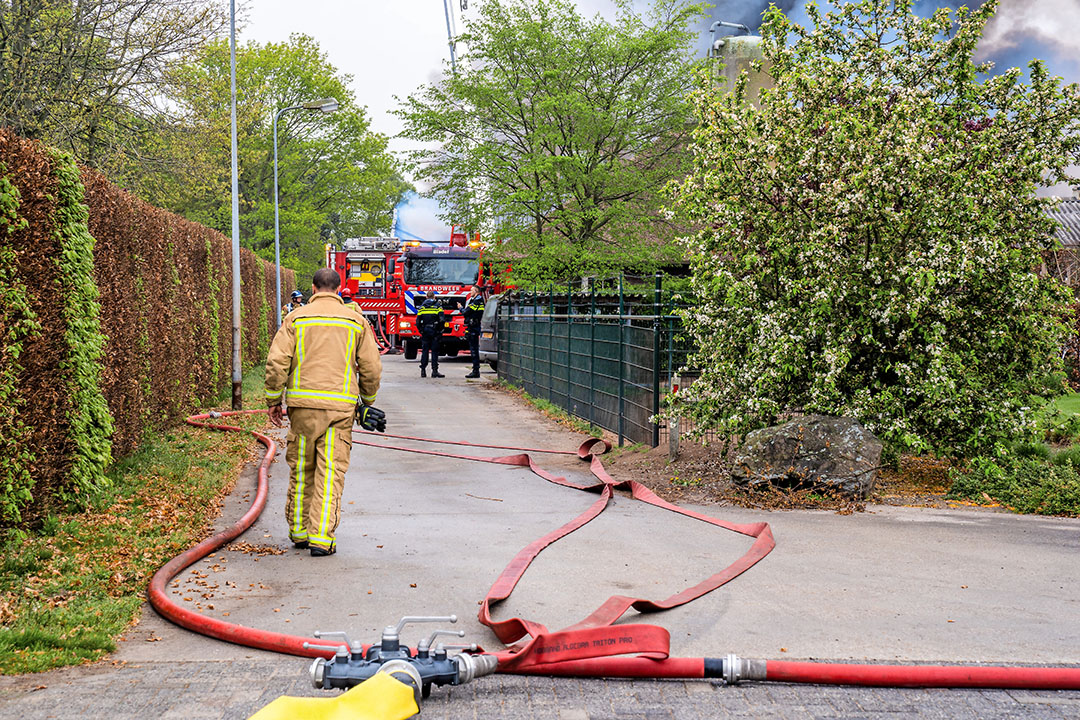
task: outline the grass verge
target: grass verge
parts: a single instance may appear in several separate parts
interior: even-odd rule
[[[492,385],[500,390],[519,397],[530,403],[544,414],[560,424],[577,432],[599,438],[603,436],[602,429],[570,414],[558,406],[545,399],[534,396],[517,386],[497,378],[491,381]]]
[[[253,457],[260,446],[246,434],[213,432],[182,425],[172,430],[149,436],[137,453],[110,468],[111,487],[92,500],[86,511],[48,517],[36,532],[10,530],[0,537],[0,674],[35,672],[97,660],[115,649],[115,639],[137,619],[151,575],[168,559],[203,538],[218,512],[221,498],[231,489],[244,463]],[[262,408],[263,384],[261,366],[246,373],[243,390],[246,408]],[[254,430],[268,425],[264,415],[231,419],[231,423]]]

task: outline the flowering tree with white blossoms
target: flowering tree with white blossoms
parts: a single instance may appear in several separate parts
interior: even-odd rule
[[[696,96],[700,125],[694,137],[695,169],[674,191],[674,201],[702,230],[688,241],[694,261],[695,306],[684,315],[696,349],[689,362],[702,376],[675,399],[669,412],[694,419],[698,428],[740,433],[772,423],[785,412],[800,411],[857,417],[893,448],[967,456],[1033,430],[1030,394],[1042,392],[1058,370],[1069,291],[1039,271],[1043,252],[1054,249],[1053,226],[1035,189],[1070,179],[1066,168],[1080,160],[1080,94],[1033,60],[1027,81],[1018,68],[993,76],[972,59],[983,28],[998,4],[989,0],[977,11],[940,9],[927,19],[911,15],[911,0],[860,0],[826,15],[809,6],[812,29],[796,26],[774,7],[767,12],[761,31],[766,70],[776,85],[749,102],[745,73],[734,88],[703,87]]]

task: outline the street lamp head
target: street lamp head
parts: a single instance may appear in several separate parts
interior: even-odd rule
[[[339,102],[334,98],[323,98],[304,103],[302,108],[310,110],[319,110],[325,113],[330,113],[336,111],[339,107]]]

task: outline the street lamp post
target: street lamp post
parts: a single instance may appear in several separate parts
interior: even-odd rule
[[[241,340],[241,295],[240,240],[238,194],[238,164],[237,131],[236,88],[236,41],[235,0],[230,0],[230,83],[231,135],[231,207],[232,315],[232,409],[238,411],[242,409],[242,372],[240,348]]]
[[[450,10],[448,0],[444,0],[444,12],[445,12],[449,46],[452,68],[453,72],[456,73],[456,59],[455,46],[451,24]]]
[[[273,129],[274,177],[274,240],[275,254],[277,318],[277,327],[280,328],[282,319],[281,314],[282,300],[279,225],[278,161],[277,128],[279,118],[287,111],[298,110],[320,111],[326,113],[335,112],[340,105],[335,98],[324,98],[285,108],[280,110],[274,115],[272,125]]]

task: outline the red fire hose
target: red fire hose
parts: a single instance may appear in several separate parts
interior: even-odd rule
[[[207,636],[255,648],[295,655],[329,657],[332,653],[313,652],[303,648],[303,643],[317,640],[250,628],[227,622],[185,609],[173,602],[166,590],[168,583],[187,567],[223,546],[243,533],[258,518],[265,506],[268,494],[268,470],[277,450],[275,442],[267,436],[257,432],[248,431],[267,448],[258,469],[258,485],[256,495],[250,507],[236,523],[173,558],[156,572],[150,582],[148,593],[150,603],[162,616],[182,627]],[[217,423],[201,422],[208,419],[247,414],[266,413],[265,409],[249,411],[235,411],[195,415],[187,418],[186,422],[192,426],[225,431],[246,431],[240,427]]]
[[[931,666],[837,664],[767,660],[765,679],[772,681],[823,684],[900,687],[955,687],[1047,689],[1080,689],[1080,668],[1041,667]]]
[[[647,613],[677,607],[719,587],[759,562],[775,545],[767,523],[740,525],[718,520],[668,503],[635,481],[616,482],[607,473],[598,457],[610,447],[605,441],[588,440],[575,452],[486,445],[387,435],[394,438],[433,443],[515,450],[521,454],[497,457],[478,457],[354,440],[357,444],[449,458],[525,467],[546,480],[567,487],[598,493],[600,498],[580,516],[530,544],[509,563],[482,601],[479,618],[509,648],[498,653],[500,672],[560,676],[662,678],[722,678],[727,681],[762,680],[823,684],[907,687],[965,687],[1055,689],[1080,689],[1080,668],[1048,667],[908,666],[749,660],[730,655],[725,658],[671,658],[667,630],[648,624],[615,624],[630,608]],[[660,601],[614,596],[578,624],[553,633],[541,624],[519,618],[494,621],[489,610],[508,596],[531,562],[543,549],[602,513],[616,489],[628,490],[634,499],[754,538],[754,543],[742,558],[694,586]],[[305,643],[319,640],[245,627],[206,616],[176,605],[165,590],[169,582],[185,568],[239,536],[260,515],[268,496],[268,468],[277,450],[273,440],[258,432],[250,433],[267,448],[258,470],[258,489],[252,505],[235,524],[175,557],[156,572],[148,588],[151,605],[167,619],[194,632],[245,646],[306,657],[331,657],[332,652],[303,648]],[[597,483],[582,486],[541,469],[527,453],[573,454],[589,464]],[[194,415],[185,420],[193,426],[226,431],[244,431],[240,427],[203,421],[220,417],[266,411],[245,411]]]
[[[379,350],[379,355],[384,355],[390,352],[392,348],[387,340],[383,331],[382,325],[377,317],[375,322],[368,321],[368,325],[372,330],[372,335]]]

